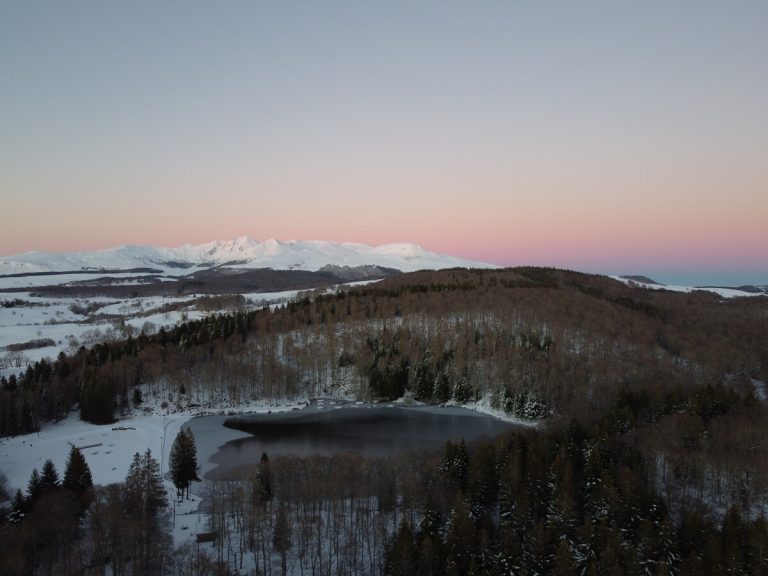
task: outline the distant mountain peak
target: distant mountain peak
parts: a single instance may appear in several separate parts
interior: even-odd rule
[[[246,236],[240,236],[230,240],[217,240],[197,245],[187,244],[173,248],[127,245],[91,252],[53,254],[40,252],[33,252],[0,258],[0,275],[89,270],[125,270],[150,266],[163,269],[169,274],[178,275],[179,270],[193,271],[216,267],[239,269],[271,268],[277,270],[294,270],[317,271],[326,266],[355,268],[367,266],[406,272],[424,269],[439,269],[457,267],[496,267],[489,264],[431,252],[416,244],[404,242],[372,246],[360,243],[345,243],[317,240],[299,240],[281,241],[272,237],[261,242]]]

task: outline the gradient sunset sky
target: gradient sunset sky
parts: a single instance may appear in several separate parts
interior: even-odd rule
[[[10,0],[0,3],[0,256],[32,250],[58,251],[93,250],[127,243],[172,246],[248,235],[257,239],[317,239],[371,243],[416,242],[431,250],[506,265],[552,265],[594,272],[646,274],[666,283],[768,283],[768,1],[440,2],[276,2],[42,1]]]

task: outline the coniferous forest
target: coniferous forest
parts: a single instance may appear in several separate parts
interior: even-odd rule
[[[452,270],[398,275],[374,284],[331,293],[311,293],[285,306],[218,315],[125,340],[109,341],[30,366],[21,376],[0,381],[0,435],[24,434],[78,409],[82,419],[96,423],[112,423],[148,395],[162,398],[172,409],[227,400],[234,405],[256,399],[280,402],[309,397],[344,397],[371,401],[404,397],[426,403],[481,401],[537,426],[483,442],[447,444],[442,450],[374,461],[355,454],[306,458],[268,455],[230,478],[202,483],[214,543],[201,552],[191,544],[174,551],[167,529],[166,501],[152,454],[137,455],[123,484],[91,487],[79,461],[60,483],[53,469],[34,474],[26,493],[9,494],[1,531],[2,574],[229,574],[248,569],[259,574],[768,574],[768,528],[765,518],[768,489],[768,425],[765,390],[768,374],[768,299],[761,297],[724,300],[709,292],[676,293],[629,287],[605,277],[545,268],[518,268],[502,270]],[[182,494],[196,478],[194,467],[180,465],[174,483]],[[194,453],[194,438],[177,438],[179,463]]]

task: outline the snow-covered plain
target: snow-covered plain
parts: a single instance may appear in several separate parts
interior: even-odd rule
[[[716,287],[698,287],[678,285],[669,285],[647,282],[641,282],[620,276],[612,276],[610,277],[629,286],[637,288],[641,288],[653,290],[666,290],[675,292],[688,293],[696,291],[705,291],[713,293],[723,298],[766,296],[766,293],[760,292],[751,292],[734,288]]]
[[[137,335],[142,329],[156,330],[162,327],[171,327],[182,321],[201,318],[204,313],[195,309],[194,298],[188,296],[176,297],[153,297],[129,299],[121,299],[100,297],[91,299],[77,298],[61,298],[35,295],[29,292],[9,292],[0,294],[0,376],[6,376],[24,369],[29,362],[34,362],[44,358],[54,358],[61,352],[71,352],[82,344],[89,345],[103,340],[128,335],[122,324],[129,326]],[[8,365],[11,361],[6,347],[41,339],[51,339],[53,344],[42,347],[23,350],[15,353],[21,365]],[[0,279],[1,288],[7,279]],[[81,313],[90,308],[92,312]],[[15,358],[12,364],[18,364]]]
[[[90,345],[105,340],[125,337],[129,332],[135,335],[144,331],[154,332],[162,327],[169,328],[185,321],[197,320],[224,310],[197,310],[195,296],[157,296],[122,299],[102,297],[92,298],[59,298],[21,292],[0,293],[0,376],[9,376],[26,368],[27,364],[46,358],[55,358],[60,352],[71,353],[81,345]],[[280,306],[302,294],[300,290],[243,294],[247,308],[255,309],[267,306]],[[12,364],[6,346],[49,338],[54,344],[17,352]],[[368,284],[376,281],[360,281],[326,289],[331,291],[353,286]],[[19,299],[23,303],[6,308],[5,304]],[[83,314],[75,311],[95,307],[91,314]],[[8,279],[0,278],[0,289]]]
[[[81,421],[76,411],[60,422],[43,424],[39,433],[0,439],[0,473],[6,477],[8,490],[12,494],[16,489],[25,490],[33,469],[40,471],[46,460],[50,459],[62,477],[71,446],[79,447],[88,464],[95,484],[102,485],[124,481],[134,454],[143,454],[148,448],[160,464],[173,516],[173,541],[178,545],[207,529],[207,516],[197,510],[202,500],[196,489],[201,485],[194,485],[191,499],[180,501],[174,497],[176,493],[168,473],[169,456],[173,442],[182,425],[196,416],[210,414],[199,410],[170,411],[162,408],[159,399],[150,399],[141,409],[113,424],[96,425]],[[212,454],[222,445],[234,439],[245,437],[246,433],[222,427],[197,440],[201,477],[214,466],[203,456]],[[257,402],[237,407],[239,413],[277,412],[302,407],[307,403],[291,403],[277,406]],[[225,413],[223,405],[213,409],[218,413]],[[231,413],[232,409],[227,407],[226,412]]]
[[[195,416],[208,415],[212,412],[195,410],[173,411],[161,408],[159,402],[147,402],[145,408],[113,424],[95,425],[80,420],[77,413],[73,412],[65,419],[59,422],[46,422],[41,428],[41,432],[0,439],[0,470],[7,478],[10,489],[25,489],[33,468],[40,470],[47,459],[52,460],[61,475],[64,470],[71,445],[80,448],[92,472],[94,483],[104,485],[125,480],[133,453],[150,449],[161,465],[163,475],[168,472],[168,458],[173,441],[182,425]],[[200,454],[210,454],[219,446],[231,440],[247,436],[246,433],[221,427],[215,434],[196,440]],[[237,413],[261,413],[291,410],[305,406],[306,402],[278,405],[255,402],[237,407]],[[203,475],[212,468],[211,464],[201,458],[200,471]],[[232,408],[219,407],[214,413],[232,412]]]

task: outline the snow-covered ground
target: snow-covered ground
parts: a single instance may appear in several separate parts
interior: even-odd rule
[[[100,341],[125,337],[127,333],[122,326],[128,327],[135,335],[143,331],[153,332],[162,327],[169,328],[186,321],[196,320],[225,310],[197,310],[195,295],[138,297],[129,299],[100,297],[92,298],[58,298],[20,291],[0,294],[0,376],[8,376],[21,371],[30,363],[46,358],[54,358],[61,352],[71,353],[81,345],[89,346]],[[247,308],[255,309],[265,306],[280,306],[308,292],[300,290],[243,294]],[[6,346],[20,344],[40,339],[50,339],[54,344],[17,352],[11,364]],[[328,288],[326,292],[372,283],[379,280],[365,280]],[[0,278],[0,289],[9,281],[17,279]],[[20,300],[20,304],[5,306]]]
[[[215,413],[262,413],[292,410],[306,405],[306,401],[278,405],[256,402],[238,406],[236,410],[223,405],[211,411],[196,409],[173,411],[161,408],[158,401],[143,403],[143,410],[136,410],[134,414],[113,424],[95,425],[80,420],[76,412],[71,413],[67,418],[57,423],[48,422],[42,425],[41,432],[0,439],[0,471],[6,475],[9,487],[25,489],[33,468],[40,470],[47,459],[51,459],[62,475],[71,445],[80,448],[91,469],[94,483],[105,484],[124,481],[133,454],[150,449],[160,463],[164,474],[168,471],[167,463],[172,443],[182,424],[197,416]],[[212,430],[206,437],[197,439],[198,450],[201,455],[212,454],[217,447],[231,440],[246,436],[245,433],[221,427]],[[213,467],[202,457],[199,462],[202,475]]]
[[[126,337],[121,322],[130,327],[136,335],[145,328],[153,331],[163,327],[171,327],[185,320],[199,319],[206,314],[193,308],[194,297],[153,297],[130,299],[100,298],[61,298],[34,296],[27,292],[0,293],[0,376],[5,376],[22,371],[28,363],[37,361],[43,358],[54,358],[61,352],[72,352],[82,345],[88,346],[103,340]],[[21,350],[9,357],[7,347],[43,339],[51,339],[53,343],[43,347]],[[111,320],[104,315],[114,316]],[[91,311],[82,313],[77,310]],[[179,307],[172,310],[168,307]]]
[[[195,484],[190,500],[177,500],[175,488],[169,478],[168,461],[173,442],[182,425],[196,416],[211,414],[194,410],[170,412],[161,408],[158,401],[145,402],[142,410],[113,424],[96,425],[81,421],[75,411],[58,423],[45,423],[39,433],[0,439],[0,473],[6,476],[8,491],[12,494],[18,489],[25,491],[33,469],[40,471],[46,460],[50,459],[62,477],[72,444],[80,449],[92,473],[94,483],[101,485],[124,481],[134,454],[143,453],[149,448],[160,464],[169,498],[170,513],[172,513],[174,542],[178,545],[207,529],[207,516],[197,510],[203,498],[196,491],[201,485]],[[218,426],[196,439],[201,476],[214,467],[206,458],[215,453],[219,447],[231,440],[248,436],[247,433]],[[261,413],[291,410],[305,406],[306,401],[276,406],[263,403],[252,403],[238,407],[237,413]],[[216,411],[223,413],[226,409],[219,407]],[[227,414],[234,411],[230,408],[226,408]]]
[[[749,292],[733,288],[707,287],[698,287],[678,285],[667,285],[655,283],[641,282],[619,276],[612,276],[610,277],[629,286],[637,288],[642,288],[654,290],[667,290],[675,292],[688,293],[696,291],[705,291],[714,293],[723,298],[762,296],[766,296],[766,294],[761,292]]]

